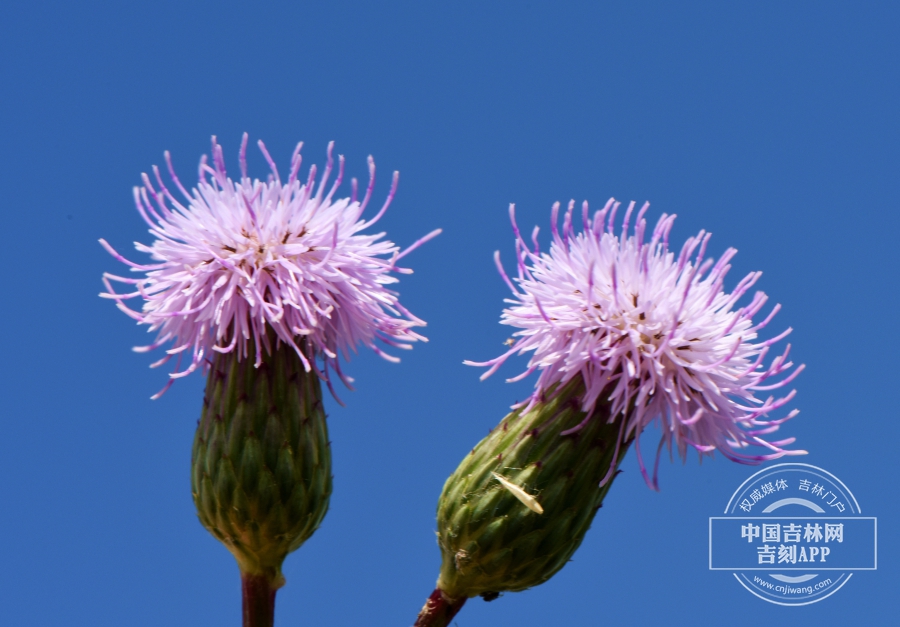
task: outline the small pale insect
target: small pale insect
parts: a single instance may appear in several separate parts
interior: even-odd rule
[[[502,343],[507,346],[511,346],[515,344],[515,340],[512,338],[508,338]]]
[[[514,484],[499,474],[492,472],[492,475],[521,502],[532,511],[541,515],[544,510],[535,498],[520,487]]]

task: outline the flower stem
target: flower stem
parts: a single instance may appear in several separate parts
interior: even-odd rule
[[[277,587],[267,575],[242,573],[243,623],[243,627],[274,627],[274,614],[275,598]]]
[[[447,627],[452,619],[459,611],[465,603],[467,599],[464,597],[457,599],[452,599],[446,596],[440,588],[436,588],[427,601],[425,605],[419,614],[413,627]]]

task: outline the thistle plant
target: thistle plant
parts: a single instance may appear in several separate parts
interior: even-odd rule
[[[211,165],[205,155],[200,161],[198,184],[190,192],[179,182],[167,151],[164,155],[173,184],[184,200],[171,193],[154,165],[155,187],[146,173],[141,187],[134,190],[136,206],[155,240],[148,246],[137,242],[136,249],[151,256],[153,264],[138,264],[127,260],[101,239],[104,249],[142,276],[135,278],[104,274],[105,294],[124,312],[157,336],[152,344],[134,349],[143,353],[171,343],[164,357],[150,366],[156,367],[177,359],[159,398],[175,380],[200,369],[209,375],[193,447],[191,477],[193,497],[201,523],[235,555],[242,577],[244,626],[260,627],[273,625],[275,591],[284,584],[281,568],[286,555],[300,547],[324,520],[332,489],[331,460],[321,386],[323,381],[333,393],[334,376],[351,389],[351,379],[343,373],[339,359],[363,344],[391,362],[398,359],[377,347],[376,340],[398,348],[411,348],[411,342],[426,340],[414,329],[426,324],[405,309],[389,286],[398,280],[391,274],[412,272],[396,265],[402,257],[441,231],[435,230],[402,252],[381,234],[364,234],[386,211],[396,192],[398,175],[395,171],[387,201],[372,219],[361,219],[373,193],[375,164],[369,156],[369,183],[362,201],[357,200],[357,182],[353,178],[351,198],[334,199],[343,178],[344,158],[339,156],[337,179],[327,188],[334,166],[331,143],[326,168],[317,185],[315,165],[304,183],[299,178],[302,143],[293,151],[288,178],[284,183],[262,141],[258,145],[272,171],[266,182],[247,177],[245,133],[239,153],[241,177],[237,182],[227,176],[223,152],[213,136]],[[113,281],[134,287],[128,294],[114,291]],[[127,307],[131,298],[144,301],[140,311]]]
[[[417,627],[446,626],[468,598],[480,595],[488,601],[507,591],[520,591],[541,584],[561,569],[578,548],[611,486],[626,451],[634,445],[640,471],[649,486],[658,490],[658,466],[663,449],[676,450],[683,459],[691,449],[703,457],[717,451],[736,462],[753,464],[806,451],[786,449],[795,439],[768,441],[763,438],[798,413],[796,409],[779,418],[767,417],[793,400],[794,390],[778,398],[760,394],[788,385],[803,368],[788,361],[790,345],[765,366],[770,347],[790,333],[790,329],[768,340],[756,339],[778,310],[778,304],[759,323],[753,321],[768,299],[759,291],[743,307],[737,304],[762,275],[750,272],[729,294],[722,287],[736,249],[729,249],[716,261],[704,258],[710,235],[703,231],[687,240],[677,255],[669,249],[669,234],[676,216],[663,214],[647,240],[646,203],[640,210],[630,231],[635,202],[629,204],[618,236],[615,219],[620,204],[613,199],[591,217],[586,202],[582,206],[580,231],[576,231],[575,201],[570,203],[559,229],[559,202],[552,207],[550,252],[539,252],[537,227],[532,234],[533,249],[518,232],[513,205],[509,209],[515,238],[516,278],[509,279],[495,252],[496,267],[513,294],[500,322],[515,328],[509,350],[491,361],[465,363],[488,368],[481,379],[492,375],[513,355],[531,353],[526,370],[509,381],[540,373],[532,394],[519,404],[464,459],[445,484],[437,508],[438,540],[443,559],[436,588],[417,618]],[[660,431],[651,473],[640,448],[642,434],[654,423]]]

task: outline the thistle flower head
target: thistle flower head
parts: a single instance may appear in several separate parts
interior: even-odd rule
[[[509,207],[516,241],[517,276],[514,283],[507,277],[495,252],[498,269],[514,294],[500,321],[517,329],[511,348],[497,359],[473,365],[490,367],[482,378],[492,375],[512,354],[532,353],[527,370],[509,381],[518,380],[537,370],[540,374],[533,395],[522,403],[524,412],[577,376],[583,378],[585,392],[580,400],[582,410],[590,414],[598,402],[610,403],[610,421],[622,417],[620,441],[635,438],[641,472],[649,484],[656,489],[658,464],[663,445],[675,445],[683,458],[689,446],[703,455],[717,450],[734,461],[752,464],[800,452],[783,449],[795,440],[767,441],[761,438],[798,413],[796,409],[776,420],[766,417],[792,400],[795,390],[778,398],[759,394],[785,386],[804,368],[788,361],[789,346],[765,366],[770,347],[790,333],[791,329],[762,342],[757,335],[779,309],[778,304],[757,324],[752,320],[768,300],[764,292],[756,292],[749,303],[738,307],[738,301],[759,279],[761,272],[749,273],[729,294],[722,287],[736,249],[730,248],[716,261],[704,257],[710,234],[703,231],[687,240],[678,254],[669,249],[668,237],[676,216],[663,214],[646,242],[647,224],[644,216],[650,204],[642,206],[630,231],[635,203],[629,204],[618,236],[615,231],[615,217],[620,204],[612,199],[590,219],[586,201],[582,208],[582,229],[576,233],[573,200],[564,215],[562,230],[558,228],[559,202],[552,208],[552,242],[549,252],[539,252],[536,227],[532,236],[533,250],[522,237],[515,223],[514,206]],[[640,432],[657,421],[662,431],[651,481],[640,455]],[[759,455],[743,452],[752,444],[767,450]]]
[[[168,152],[164,154],[172,181],[183,200],[179,200],[165,185],[157,167],[152,168],[158,189],[144,173],[142,187],[133,189],[136,206],[156,240],[149,245],[135,243],[136,250],[149,254],[155,263],[139,265],[124,258],[101,238],[105,250],[143,276],[135,279],[104,273],[105,298],[113,299],[120,309],[158,335],[152,345],[134,348],[142,353],[169,343],[173,345],[153,368],[177,355],[177,364],[165,389],[175,380],[209,364],[213,351],[254,359],[256,366],[280,341],[295,349],[307,371],[316,370],[330,384],[329,365],[349,387],[349,379],[342,374],[338,359],[362,343],[392,362],[397,360],[376,346],[375,339],[398,348],[411,348],[410,342],[426,339],[413,330],[426,324],[406,310],[387,286],[398,281],[391,273],[411,273],[395,265],[400,258],[440,232],[434,231],[402,252],[381,234],[361,234],[384,214],[394,196],[399,175],[395,171],[390,194],[378,213],[368,221],[361,218],[371,198],[375,177],[374,161],[369,157],[369,183],[362,201],[357,200],[357,182],[353,179],[351,198],[334,198],[343,177],[344,158],[340,155],[336,180],[325,192],[333,167],[333,141],[328,147],[328,161],[320,181],[316,184],[316,166],[311,166],[306,182],[299,180],[302,142],[293,153],[287,180],[282,181],[273,161],[261,140],[258,145],[272,171],[265,182],[247,176],[245,133],[239,153],[241,176],[237,182],[226,175],[222,147],[212,138],[212,165],[205,156],[200,160],[198,185],[188,192],[176,176]],[[116,293],[111,281],[133,286],[131,293]],[[139,312],[125,304],[132,299],[144,300]],[[322,358],[324,372],[319,372],[315,358]],[[182,369],[182,356],[187,356],[187,365]],[[253,346],[255,355],[248,355],[248,346]]]

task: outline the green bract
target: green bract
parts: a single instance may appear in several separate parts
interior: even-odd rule
[[[281,344],[256,368],[252,358],[239,359],[235,352],[216,355],[208,377],[203,410],[194,441],[192,459],[192,491],[199,518],[203,525],[234,554],[243,573],[265,576],[276,588],[283,584],[281,565],[287,554],[299,548],[315,531],[326,514],[332,489],[331,459],[320,384],[316,373],[307,373],[293,348]]]
[[[619,419],[610,424],[608,406],[600,402],[589,419],[579,408],[583,386],[580,377],[546,402],[539,403],[524,415],[514,410],[469,454],[445,484],[438,506],[438,533],[443,561],[437,588],[453,599],[482,595],[488,600],[505,591],[520,591],[545,582],[565,565],[581,542],[613,481],[615,471],[603,487],[599,486],[613,463],[621,425]],[[534,497],[543,509],[543,514],[533,511],[491,474],[496,473]],[[621,443],[617,460],[623,458],[628,442]],[[582,428],[568,435],[561,434],[585,422]]]

